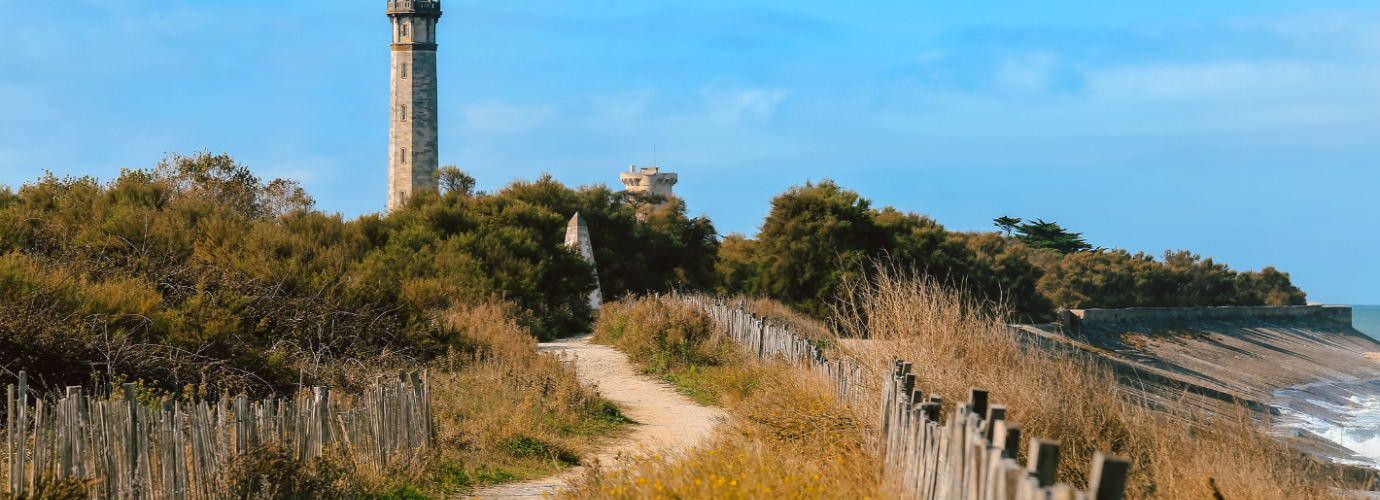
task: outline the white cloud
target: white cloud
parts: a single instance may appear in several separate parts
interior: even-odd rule
[[[1011,92],[1042,92],[1048,90],[1053,82],[1060,60],[1058,54],[1044,51],[1021,54],[1020,56],[1003,58],[994,72],[994,82],[999,89]]]
[[[745,122],[764,122],[770,119],[776,106],[786,98],[788,92],[781,90],[766,89],[727,90],[705,90],[701,92],[705,103],[709,108],[709,115],[715,121],[726,124],[737,124]]]

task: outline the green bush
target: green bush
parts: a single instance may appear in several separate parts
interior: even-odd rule
[[[680,301],[651,297],[638,300],[628,299],[605,305],[595,326],[593,341],[615,345],[635,362],[642,364],[652,373],[665,373],[674,369],[698,365],[716,365],[732,353],[732,345],[722,335],[715,331],[708,315],[696,308]]]
[[[171,391],[268,393],[284,391],[302,381],[350,388],[336,368],[349,364],[430,359],[457,342],[456,332],[439,325],[437,312],[455,304],[509,302],[524,326],[541,339],[587,331],[591,317],[586,297],[596,283],[588,262],[563,246],[566,223],[576,211],[590,222],[604,296],[612,299],[633,291],[664,288],[677,281],[707,286],[714,280],[715,231],[707,219],[686,217],[678,199],[659,210],[601,185],[571,189],[546,176],[534,181],[517,181],[493,193],[474,193],[472,179],[457,169],[446,170],[448,193],[418,192],[401,209],[350,219],[314,210],[312,198],[293,181],[264,181],[226,154],[170,155],[151,170],[126,170],[106,184],[89,177],[45,176],[14,191],[0,186],[0,364],[10,372],[28,371],[40,390],[82,383],[94,372],[145,380]]]
[[[728,235],[719,246],[716,291],[723,295],[743,294],[779,300],[817,318],[828,318],[845,283],[858,282],[859,276],[875,273],[878,262],[931,276],[943,283],[959,286],[1013,314],[1016,321],[1048,321],[1055,308],[1085,308],[1289,305],[1304,304],[1306,295],[1290,283],[1289,275],[1268,267],[1260,271],[1237,271],[1185,250],[1167,251],[1160,261],[1145,253],[1131,254],[1124,250],[1095,250],[1077,233],[1040,219],[1022,224],[1021,218],[1001,217],[994,221],[1005,233],[951,232],[927,216],[890,207],[872,208],[870,200],[827,179],[796,186],[777,196],[755,240],[738,233]]]
[[[772,208],[755,240],[731,234],[720,246],[718,291],[723,294],[741,293],[780,300],[817,318],[828,317],[841,285],[871,271],[875,262],[884,259],[925,272],[947,282],[961,283],[984,294],[989,300],[1002,302],[1026,317],[1048,317],[1053,311],[1052,305],[1039,294],[1035,287],[1043,271],[1026,259],[1026,249],[980,235],[950,232],[928,216],[887,207],[872,209],[870,200],[827,179],[794,187],[772,199]]]
[[[1258,272],[1232,270],[1226,265],[1187,251],[1166,251],[1161,260],[1142,252],[1132,254],[1125,250],[1115,249],[1109,251],[1079,252],[1043,262],[1047,273],[1040,281],[1040,290],[1061,307],[1072,308],[1177,307],[1286,305],[1301,305],[1306,303],[1306,294],[1291,284],[1288,274],[1269,266]]]

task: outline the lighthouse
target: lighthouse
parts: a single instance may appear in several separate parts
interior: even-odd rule
[[[436,26],[442,14],[439,1],[417,0],[389,0],[386,13],[392,25],[391,58],[391,99],[389,137],[389,177],[388,210],[395,210],[403,206],[413,193],[422,189],[437,189],[433,177],[438,167],[436,51],[437,47]]]

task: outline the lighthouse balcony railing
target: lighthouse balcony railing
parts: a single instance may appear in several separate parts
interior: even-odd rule
[[[387,14],[404,13],[439,13],[440,9],[440,1],[416,0],[390,0],[388,4]]]

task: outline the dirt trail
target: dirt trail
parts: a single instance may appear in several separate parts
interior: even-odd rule
[[[597,384],[601,396],[617,404],[626,417],[638,423],[630,426],[630,433],[620,439],[603,444],[597,456],[601,462],[608,463],[620,452],[637,453],[661,448],[680,449],[694,445],[708,436],[723,414],[721,410],[698,405],[666,384],[640,374],[629,362],[624,354],[608,346],[589,343],[589,335],[539,344],[539,351],[565,351],[576,359],[578,377],[585,382]],[[481,499],[540,499],[544,493],[552,495],[566,484],[566,479],[583,473],[583,466],[569,470],[561,476],[485,488],[462,497]]]

